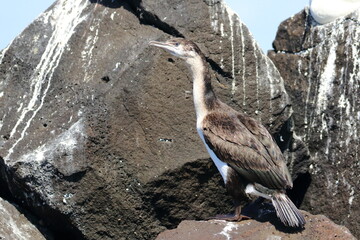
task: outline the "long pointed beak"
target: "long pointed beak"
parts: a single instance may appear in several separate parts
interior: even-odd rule
[[[171,46],[171,45],[164,42],[152,41],[150,41],[149,44],[151,46],[158,47],[166,50],[170,52],[174,51],[173,50],[173,46]]]
[[[149,44],[151,46],[153,46],[161,48],[165,50],[171,54],[178,57],[182,57],[177,54],[176,50],[173,45],[163,42],[154,41],[150,41]]]
[[[168,49],[169,46],[170,48],[170,45],[163,42],[154,41],[150,41],[149,44],[150,46],[154,46],[159,47],[164,49]]]

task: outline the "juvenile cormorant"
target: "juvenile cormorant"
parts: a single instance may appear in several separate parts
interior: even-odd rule
[[[239,221],[244,217],[241,213],[241,208],[238,199],[247,194],[258,196],[271,200],[275,208],[277,215],[286,226],[297,227],[304,227],[305,221],[303,216],[285,193],[286,189],[292,188],[293,184],[282,153],[270,134],[261,123],[243,113],[238,112],[218,99],[214,93],[205,57],[196,44],[186,39],[178,38],[162,42],[152,41],[148,44],[164,49],[175,56],[184,59],[193,74],[193,96],[197,120],[197,130],[211,157],[222,176],[228,191],[234,199],[236,205],[234,216],[225,219]]]

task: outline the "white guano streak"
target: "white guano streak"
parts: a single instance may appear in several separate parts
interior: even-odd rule
[[[83,66],[84,74],[84,82],[86,82],[90,81],[93,77],[95,73],[95,70],[91,67],[93,64],[93,56],[97,41],[99,40],[99,33],[100,25],[102,21],[102,18],[97,18],[92,21],[93,23],[91,27],[88,29],[93,33],[95,33],[93,35],[89,34],[86,40],[85,46],[81,54],[83,63],[82,68]],[[108,11],[105,7],[102,15],[106,15]],[[113,18],[113,14],[112,17],[110,18]]]
[[[93,73],[90,77],[89,70],[92,65],[93,57],[93,51],[97,42],[99,38],[98,36],[99,30],[99,25],[97,25],[97,27],[95,31],[95,35],[93,36],[89,35],[89,37],[87,38],[85,47],[81,54],[82,58],[82,59],[85,63],[83,64],[84,74],[85,74],[84,81],[87,82],[92,79]],[[90,31],[92,31],[95,29],[91,28],[90,27]]]
[[[226,240],[231,240],[231,237],[229,233],[230,232],[234,229],[237,229],[238,227],[239,226],[235,223],[231,222],[226,222],[226,226],[223,228],[222,232],[219,233],[220,235],[224,235],[226,238]]]
[[[234,23],[233,18],[237,16],[236,15],[226,4],[224,4],[224,8],[226,9],[228,15],[230,28],[230,35],[231,51],[232,69],[232,76],[233,78],[232,83],[231,94],[234,95],[236,90],[236,85],[235,66],[235,61],[234,42]]]
[[[241,45],[242,63],[242,72],[243,90],[243,106],[247,105],[246,104],[246,84],[245,73],[246,69],[245,60],[245,42],[243,28],[243,24],[241,21],[240,26],[241,41]]]
[[[11,44],[11,42],[7,47],[2,50],[1,49],[0,56],[0,64],[2,64],[3,59],[8,49]]]
[[[253,48],[255,66],[255,70],[256,88],[256,98],[257,106],[256,105],[257,112],[260,108],[259,93],[259,82],[258,67],[258,63],[257,48],[257,44],[254,37],[250,34],[251,38],[252,38]]]
[[[30,80],[31,97],[26,107],[22,111],[20,116],[10,134],[11,138],[18,130],[18,128],[28,114],[31,114],[25,125],[21,131],[20,136],[8,151],[8,155],[5,157],[5,161],[7,161],[17,145],[23,138],[33,119],[42,107],[46,96],[49,89],[54,72],[57,67],[69,41],[74,32],[76,27],[87,17],[87,15],[81,16],[84,10],[89,4],[88,0],[79,1],[59,0],[51,11],[41,16],[45,24],[49,19],[48,17],[51,13],[51,18],[50,23],[52,24],[53,32],[38,65],[35,69]]]
[[[335,76],[335,72],[336,64],[335,66],[336,54],[336,50],[337,44],[333,43],[329,51],[329,54],[324,71],[321,75],[320,82],[317,99],[316,110],[317,114],[320,114],[323,109],[324,111],[327,107],[328,96],[331,94],[332,87]]]
[[[214,31],[217,33],[219,29],[218,28],[218,10],[217,5],[214,0],[210,0],[210,4],[209,8],[211,25]]]
[[[321,117],[321,126],[322,124],[320,135],[320,139],[324,138],[323,137],[323,132],[328,132],[328,124],[325,118],[325,114],[322,112],[327,109],[328,102],[328,98],[331,94],[333,85],[333,83],[336,73],[336,66],[335,62],[336,58],[336,53],[337,43],[334,42],[333,41],[329,50],[329,54],[327,60],[323,73],[321,74],[320,81],[320,85],[318,91],[317,98],[316,107],[315,111],[317,115]],[[326,152],[328,152],[328,149],[329,145],[327,145]]]
[[[272,114],[273,111],[272,100],[274,97],[276,93],[276,89],[277,87],[273,81],[274,80],[272,76],[270,74],[269,70],[267,70],[267,77],[269,81],[270,91],[270,99],[269,103],[270,111]],[[265,58],[265,61],[266,69],[270,69],[269,66],[269,62],[267,61],[271,61],[267,58]],[[271,114],[270,117],[269,121],[272,122],[273,120],[273,115]]]
[[[215,2],[215,0],[211,0],[209,9],[211,25],[214,31],[217,33],[220,29],[221,37],[228,37],[230,41],[231,47],[232,74],[232,82],[231,93],[233,96],[236,90],[236,85],[235,62],[235,53],[234,40],[235,42],[234,35],[234,29],[236,26],[235,21],[240,21],[236,13],[222,1],[218,2]],[[224,29],[225,16],[224,15],[225,11],[226,12],[229,23],[229,25],[230,35],[225,32]],[[218,12],[220,12],[221,10],[222,16],[222,22],[220,22],[220,28],[219,26],[219,16]],[[220,63],[221,67],[223,67],[223,58]],[[222,44],[222,40],[220,40],[220,44]]]

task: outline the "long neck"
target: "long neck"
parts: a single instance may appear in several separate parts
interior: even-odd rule
[[[211,79],[209,73],[208,67],[206,65],[205,59],[203,56],[199,56],[186,61],[189,65],[192,72],[193,78],[193,96],[196,114],[198,120],[202,118],[205,114],[213,108],[216,98],[211,86]]]

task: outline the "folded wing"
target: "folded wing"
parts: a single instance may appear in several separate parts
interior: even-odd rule
[[[227,163],[249,181],[258,183],[268,188],[275,189],[281,189],[292,188],[292,181],[282,154],[279,148],[270,134],[263,125],[255,120],[243,114],[234,111],[232,114],[219,112],[214,112],[207,115],[202,122],[202,129],[204,136],[206,142],[214,152],[218,158]]]

